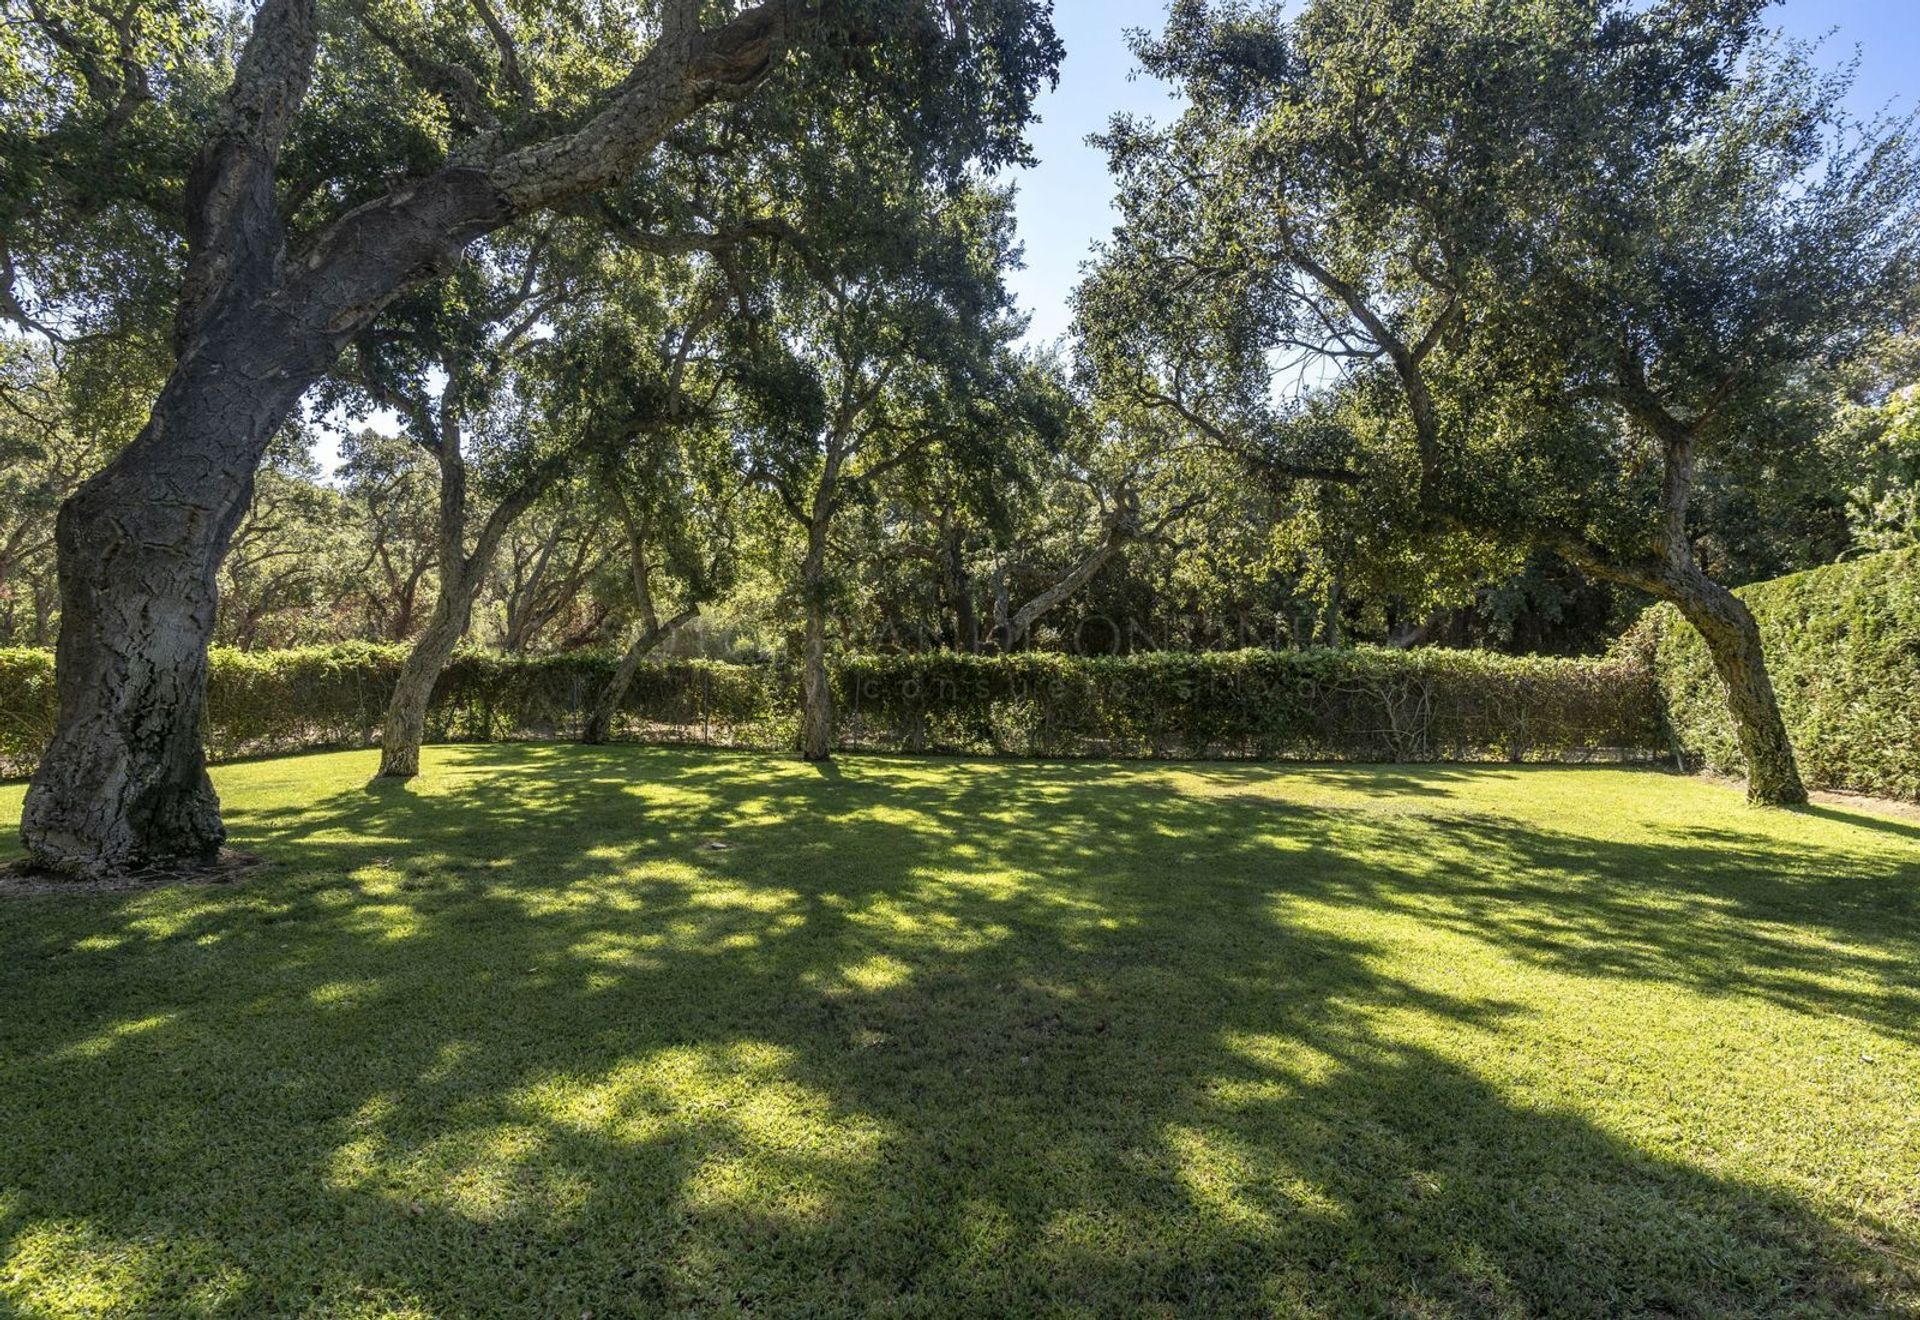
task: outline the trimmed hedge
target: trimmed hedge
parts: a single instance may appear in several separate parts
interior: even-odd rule
[[[1359,649],[1165,654],[1092,659],[1043,654],[985,657],[948,654],[846,658],[835,667],[844,748],[1020,755],[1421,761],[1426,760],[1652,759],[1663,746],[1645,660],[1626,654],[1602,661],[1514,658],[1473,651]],[[213,652],[205,738],[214,759],[372,744],[405,648],[354,644],[285,652]],[[643,666],[630,689],[617,730],[624,738],[774,749],[794,744],[798,682],[786,666],[671,660]],[[472,650],[459,653],[437,685],[426,732],[433,742],[577,737],[593,696],[616,662],[603,652],[527,658]],[[0,649],[0,775],[25,776],[52,731],[54,708],[51,655],[42,651]]]
[[[1632,644],[1604,660],[1519,658],[1467,651],[1374,649],[1160,653],[1123,658],[1083,658],[1034,653],[992,658],[949,654],[845,658],[835,668],[845,748],[1050,756],[1245,758],[1387,761],[1657,759],[1670,752],[1685,764],[1734,774],[1743,769],[1719,683],[1697,634],[1664,605],[1648,612]],[[1759,620],[1783,710],[1809,786],[1920,799],[1920,551],[1903,551],[1818,569],[1741,590]],[[280,652],[213,652],[206,741],[214,759],[372,744],[405,647],[349,644]],[[435,742],[573,737],[615,658],[602,652],[526,657],[463,650],[437,685],[427,733]],[[775,749],[793,744],[797,688],[790,668],[670,659],[640,668],[617,730],[625,738]],[[44,650],[0,649],[0,777],[27,775],[54,726],[53,656]]]
[[[1756,616],[1784,718],[1809,787],[1920,800],[1920,551],[1911,550],[1867,557],[1749,586],[1738,592]],[[1686,765],[1735,775],[1744,771],[1721,686],[1701,639],[1670,606],[1650,610],[1644,623],[1653,643],[1654,669],[1675,754]]]
[[[851,658],[837,668],[846,743],[897,751],[946,750],[1020,755],[1405,761],[1533,760],[1596,757],[1651,759],[1660,747],[1656,714],[1644,665],[1625,655],[1601,661],[1506,657],[1478,651],[1361,649],[1149,654],[1123,658],[1080,658],[1046,654],[981,657],[947,654]]]
[[[51,651],[25,648],[0,648],[0,777],[23,777],[30,773],[40,751],[52,737],[56,705],[54,682],[54,657]]]
[[[372,746],[407,647],[353,644],[327,648],[245,653],[215,649],[210,666],[207,739],[210,754],[219,759],[316,747]],[[617,659],[601,651],[532,657],[477,650],[458,651],[436,683],[426,727],[429,742],[577,738],[594,695],[611,674]],[[726,745],[755,745],[770,737],[771,694],[755,668],[714,662],[678,660],[642,667],[633,680],[624,708],[634,731],[654,740],[690,740]]]

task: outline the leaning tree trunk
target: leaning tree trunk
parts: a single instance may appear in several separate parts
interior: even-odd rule
[[[424,739],[426,717],[435,684],[469,626],[474,591],[463,576],[444,583],[430,621],[403,664],[383,719],[379,778],[412,778],[419,773],[421,749]]]
[[[1040,619],[1091,581],[1133,538],[1127,525],[1116,523],[1109,530],[1099,545],[1062,578],[1044,589],[1012,615],[1004,633],[1004,648],[1010,651],[1025,644],[1033,627]]]
[[[1766,664],[1757,622],[1743,602],[1699,568],[1687,531],[1687,517],[1697,458],[1692,431],[1661,410],[1644,410],[1646,423],[1665,445],[1660,532],[1654,543],[1655,557],[1627,567],[1578,548],[1571,557],[1578,566],[1592,569],[1600,576],[1636,586],[1675,606],[1700,634],[1724,686],[1729,711],[1748,772],[1748,800],[1760,805],[1800,805],[1808,800]]]
[[[1623,565],[1586,545],[1563,541],[1554,544],[1573,564],[1597,577],[1638,588],[1675,607],[1700,634],[1724,687],[1729,712],[1748,771],[1748,800],[1761,805],[1801,805],[1808,799],[1768,670],[1757,622],[1749,609],[1733,592],[1701,571],[1682,535],[1670,534],[1658,557]]]
[[[1749,801],[1767,805],[1799,805],[1808,800],[1765,659],[1757,622],[1748,607],[1732,592],[1696,569],[1668,576],[1668,590],[1662,593],[1700,633],[1725,689],[1728,707],[1747,768]]]
[[[193,343],[136,441],[62,505],[56,529],[62,616],[57,645],[58,726],[28,791],[21,824],[21,840],[36,863],[73,875],[105,875],[145,865],[210,861],[225,839],[217,797],[206,774],[201,729],[220,560],[251,498],[253,473],[272,436],[319,368],[294,346],[269,333],[239,334],[236,327],[214,326],[214,334]]]
[[[610,741],[613,720],[629,689],[640,664],[662,641],[698,614],[698,608],[689,606],[663,624],[652,622],[642,626],[629,645],[609,681],[598,695],[586,721],[581,740],[584,744],[597,745]]]
[[[441,468],[440,507],[441,589],[428,625],[404,662],[383,722],[379,778],[410,778],[418,774],[426,715],[435,683],[470,626],[472,610],[505,533],[562,472],[556,461],[543,464],[500,500],[480,530],[471,553],[464,552],[466,517],[466,467],[460,451],[460,432],[455,420],[445,419],[440,427],[438,458]]]

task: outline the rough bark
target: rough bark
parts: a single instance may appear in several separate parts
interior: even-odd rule
[[[210,860],[225,839],[216,796],[206,774],[200,732],[220,559],[251,496],[252,474],[265,441],[305,388],[298,380],[274,379],[278,355],[271,341],[228,330],[207,352],[182,364],[161,395],[148,424],[133,444],[62,506],[57,529],[62,620],[55,656],[60,716],[53,739],[30,787],[22,821],[22,839],[38,864],[77,875],[99,875],[152,863]]]
[[[1748,767],[1748,800],[1761,805],[1802,805],[1808,798],[1766,664],[1756,620],[1741,601],[1697,566],[1686,525],[1697,462],[1693,431],[1652,399],[1637,368],[1625,374],[1634,396],[1628,405],[1664,444],[1662,525],[1658,545],[1662,560],[1653,593],[1674,604],[1700,632],[1725,687],[1729,710]]]
[[[406,779],[418,774],[427,712],[435,683],[466,631],[470,621],[473,593],[466,582],[444,583],[431,619],[404,661],[383,719],[378,777]]]
[[[154,861],[206,860],[217,852],[225,834],[199,737],[219,563],[251,494],[252,476],[272,436],[358,333],[407,285],[446,269],[469,242],[517,218],[607,185],[653,149],[673,127],[709,103],[753,90],[788,36],[786,0],[768,0],[710,32],[683,25],[657,43],[582,128],[480,165],[452,165],[346,214],[299,254],[289,254],[277,200],[278,149],[304,98],[319,44],[315,0],[265,0],[257,13],[224,106],[188,182],[185,212],[189,257],[176,326],[176,365],[137,440],[62,506],[58,535],[63,620],[57,655],[58,723],[23,810],[22,841],[37,863],[70,873],[95,876]]]
[[[55,664],[60,717],[23,808],[22,840],[37,863],[64,872],[92,876],[151,862],[211,859],[225,838],[218,802],[205,771],[199,731],[217,593],[216,569],[251,496],[253,474],[266,443],[326,361],[303,343],[297,316],[273,300],[284,243],[270,163],[306,90],[316,41],[313,0],[268,0],[257,17],[226,106],[189,179],[190,257],[176,333],[179,360],[135,442],[63,504],[56,530],[63,619]]]
[[[1686,516],[1694,479],[1695,459],[1691,432],[1648,402],[1639,411],[1647,426],[1661,437],[1664,449],[1662,510],[1651,557],[1625,560],[1580,543],[1558,545],[1566,557],[1595,576],[1634,586],[1672,605],[1700,632],[1720,678],[1748,771],[1747,799],[1759,805],[1801,805],[1809,800],[1768,671],[1757,623],[1742,601],[1698,567],[1686,529]]]
[[[1673,606],[1699,632],[1721,680],[1738,741],[1748,769],[1748,800],[1761,805],[1802,805],[1809,800],[1769,674],[1757,622],[1744,602],[1693,564],[1690,556],[1663,563],[1621,564],[1594,553],[1590,548],[1562,548],[1567,558],[1596,577],[1632,585]]]

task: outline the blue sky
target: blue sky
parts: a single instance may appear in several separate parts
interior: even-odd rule
[[[1041,103],[1042,121],[1030,135],[1040,165],[1019,175],[1018,219],[1028,265],[1010,281],[1023,306],[1032,316],[1030,339],[1049,342],[1068,329],[1067,299],[1091,246],[1112,228],[1111,190],[1102,153],[1084,143],[1087,134],[1101,130],[1112,113],[1122,111],[1165,117],[1172,104],[1163,85],[1138,75],[1123,34],[1127,28],[1159,28],[1166,0],[1056,0],[1055,23],[1067,50],[1059,87]],[[1920,0],[1786,0],[1771,9],[1769,22],[1797,38],[1816,39],[1834,29],[1824,48],[1828,63],[1841,63],[1859,47],[1860,69],[1851,104],[1861,114],[1892,104],[1902,112],[1913,107],[1917,88],[1913,72],[1920,64]]]

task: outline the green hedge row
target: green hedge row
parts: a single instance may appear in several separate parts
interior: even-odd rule
[[[1372,649],[1149,654],[1126,658],[930,655],[846,658],[835,668],[845,747],[1062,756],[1290,758],[1383,761],[1650,757],[1670,750],[1688,764],[1736,774],[1742,767],[1716,675],[1696,634],[1664,606],[1648,613],[1638,644],[1600,661],[1517,658],[1465,651]],[[1920,800],[1920,550],[1866,558],[1742,589],[1759,618],[1784,712],[1810,785]],[[404,648],[351,644],[282,652],[214,652],[206,740],[215,759],[373,742]],[[573,737],[614,659],[599,652],[528,658],[468,650],[457,656],[437,688],[428,733],[434,741]],[[622,737],[783,749],[794,741],[795,676],[785,667],[673,660],[642,667],[623,710]],[[0,648],[0,777],[26,775],[50,734],[54,716],[53,658],[46,651]]]
[[[1846,562],[1743,588],[1739,592],[1756,616],[1783,713],[1808,786],[1920,800],[1920,551],[1902,551]],[[1654,666],[1675,753],[1688,765],[1736,775],[1744,770],[1718,679],[1698,634],[1665,606],[1650,611],[1646,625],[1653,638]]]
[[[337,646],[254,652],[217,648],[211,653],[205,740],[215,761],[315,748],[372,746],[407,647],[346,642]],[[577,736],[592,698],[612,670],[615,658],[599,652],[534,657],[470,650],[457,653],[436,686],[427,726],[429,741],[486,741]],[[776,694],[755,667],[680,659],[642,669],[629,689],[627,734],[657,740],[692,740],[724,745],[773,745],[792,721],[773,706]],[[0,777],[28,775],[52,731],[56,711],[51,652],[0,648]]]
[[[1080,658],[1035,653],[988,659],[947,653],[849,659],[837,671],[847,743],[899,750],[954,750],[1022,755],[1411,761],[1557,759],[1586,756],[1651,757],[1659,746],[1658,723],[1645,667],[1627,656],[1601,661],[1506,657],[1476,651],[1360,649],[1149,654],[1123,658]]]
[[[1513,658],[1470,651],[1359,649],[1080,658],[1040,654],[988,657],[947,654],[845,658],[835,669],[844,747],[1049,756],[1285,758],[1384,761],[1652,757],[1663,745],[1646,665],[1627,654],[1604,661]],[[214,759],[372,743],[404,649],[359,644],[276,652],[213,652],[205,737]],[[675,660],[641,667],[623,709],[620,733],[625,738],[776,749],[796,741],[797,682],[789,668]],[[468,650],[458,655],[437,687],[427,735],[435,742],[573,737],[614,660],[601,652],[532,658]],[[26,775],[51,732],[54,710],[52,657],[41,650],[0,650],[0,776]]]

